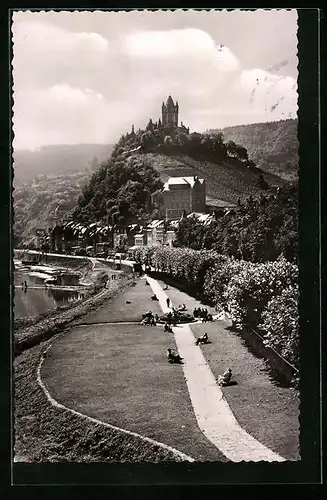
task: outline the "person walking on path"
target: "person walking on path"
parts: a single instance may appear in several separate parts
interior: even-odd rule
[[[168,309],[169,307],[170,309],[170,299],[167,297],[166,301]]]

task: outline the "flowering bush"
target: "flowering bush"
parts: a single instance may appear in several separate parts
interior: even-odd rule
[[[298,307],[299,293],[298,285],[294,285],[288,287],[282,291],[280,295],[272,298],[268,303],[267,307],[262,314],[262,322],[259,326],[265,333],[264,343],[269,347],[272,347],[290,362],[299,368],[299,311]]]

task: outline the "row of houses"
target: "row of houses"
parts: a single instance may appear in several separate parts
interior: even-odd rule
[[[200,223],[209,224],[217,217],[224,215],[230,209],[225,207],[209,207],[211,213],[207,213],[208,209],[206,202],[206,187],[205,180],[194,175],[182,177],[169,177],[164,184],[163,189],[152,195],[152,201],[159,211],[159,218],[148,223],[140,222],[124,226],[118,225],[104,225],[98,222],[87,224],[59,219],[51,230],[48,239],[49,245],[52,251],[78,251],[82,249],[97,254],[103,252],[104,248],[124,252],[128,249],[141,246],[164,245],[172,246],[176,230],[181,219],[185,217],[196,217]]]
[[[180,222],[181,218],[177,220],[158,219],[152,221],[148,224],[132,224],[124,226],[109,226],[94,222],[88,225],[72,221],[53,227],[50,232],[50,247],[52,251],[71,251],[75,249],[88,249],[93,248],[95,254],[102,251],[103,247],[117,251],[124,251],[142,246],[162,245],[173,246],[173,242],[175,237],[175,232]],[[215,220],[215,216],[211,214],[205,214],[194,212],[183,217],[193,217],[197,218],[199,222],[206,225],[210,224]]]

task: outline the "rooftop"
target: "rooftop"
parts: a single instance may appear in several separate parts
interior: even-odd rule
[[[163,189],[165,190],[169,190],[171,185],[188,185],[192,188],[197,180],[198,181],[202,184],[204,183],[204,179],[199,178],[196,176],[187,176],[185,177],[170,177],[166,182]]]

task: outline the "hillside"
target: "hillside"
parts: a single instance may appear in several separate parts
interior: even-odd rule
[[[45,229],[51,227],[55,221],[55,211],[58,206],[61,212],[68,212],[74,207],[83,188],[87,183],[90,177],[88,173],[71,173],[63,175],[43,176],[36,177],[31,181],[16,185],[14,191],[14,232],[16,243],[18,243],[22,240],[27,240],[34,235],[37,229]]]
[[[236,204],[239,198],[242,199],[250,195],[254,196],[262,191],[258,183],[259,174],[257,172],[247,168],[239,161],[230,157],[224,161],[219,162],[197,160],[186,155],[176,156],[169,156],[157,153],[148,153],[142,155],[159,174],[162,181],[164,182],[171,176],[180,176],[197,175],[205,179],[207,192],[207,201],[208,205],[224,206],[230,204]],[[264,179],[271,185],[283,186],[284,182],[279,178],[270,174],[265,174]]]
[[[151,206],[150,199],[155,189],[170,176],[182,176],[197,175],[206,179],[207,193],[207,204],[213,206],[223,206],[235,204],[249,196],[260,194],[269,186],[283,186],[293,179],[289,172],[295,172],[294,140],[291,131],[294,124],[292,120],[270,124],[257,124],[248,126],[247,136],[249,141],[251,126],[254,144],[264,144],[267,150],[270,144],[269,168],[261,157],[260,170],[251,159],[246,147],[245,127],[235,127],[225,130],[226,137],[219,131],[204,134],[190,133],[185,127],[171,128],[150,121],[146,129],[124,134],[115,146],[96,145],[48,146],[34,152],[17,150],[15,157],[14,205],[15,209],[15,236],[22,240],[30,237],[37,228],[52,226],[54,219],[54,210],[59,206],[61,210],[82,221],[106,220],[114,218],[116,222],[128,223],[139,218],[146,219],[156,214],[156,207]],[[270,143],[277,144],[268,133],[269,128],[281,142],[282,129],[286,123],[290,130],[285,142],[284,157],[288,155],[291,166],[286,176],[282,166],[277,169],[278,155]],[[256,151],[257,158],[263,155],[258,145]],[[282,172],[284,179],[275,174]],[[265,139],[266,134],[270,139]]]
[[[298,146],[297,129],[298,121],[293,119],[288,119],[275,122],[260,123],[230,127],[222,129],[225,141],[233,141],[243,146],[247,149],[250,159],[261,169],[265,172],[275,174],[288,181],[295,182],[298,180]]]
[[[100,144],[77,144],[75,145],[61,145],[45,146],[33,151],[27,150],[18,150],[13,153],[14,163],[14,170],[15,176],[14,181],[15,185],[20,183],[32,181],[34,177],[42,175],[58,175],[82,172],[91,172],[97,169],[101,163],[109,158],[113,150],[113,146]]]

